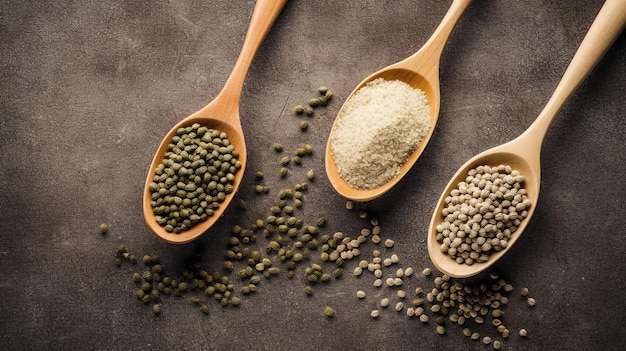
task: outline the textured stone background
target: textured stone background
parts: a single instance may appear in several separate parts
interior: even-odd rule
[[[288,3],[263,44],[248,73],[241,101],[241,115],[249,150],[249,166],[237,198],[248,200],[250,210],[229,209],[217,226],[193,243],[174,247],[151,235],[142,218],[141,199],[145,173],[159,142],[173,124],[208,103],[221,89],[239,52],[255,1],[0,1],[0,348],[6,350],[140,349],[395,350],[486,349],[483,345],[462,336],[461,329],[451,325],[444,337],[436,335],[433,322],[426,325],[389,309],[376,321],[368,317],[377,300],[392,293],[373,288],[371,275],[356,279],[349,274],[358,261],[348,262],[344,279],[316,289],[314,297],[304,297],[302,275],[289,281],[284,274],[259,286],[259,291],[236,308],[223,308],[212,300],[210,316],[203,315],[185,298],[162,298],[163,313],[157,318],[135,298],[131,273],[143,266],[114,266],[114,248],[122,242],[138,256],[156,252],[171,275],[197,255],[205,268],[220,271],[230,225],[247,225],[266,215],[280,188],[294,186],[310,167],[319,174],[306,196],[302,216],[311,221],[323,214],[328,220],[327,232],[342,231],[354,236],[365,224],[330,187],[324,174],[323,152],[330,127],[344,99],[359,81],[378,69],[409,56],[423,46],[447,11],[450,1],[356,1],[293,0]],[[538,208],[522,239],[494,268],[516,288],[504,319],[514,335],[503,343],[506,350],[618,350],[624,343],[625,238],[626,158],[623,145],[626,62],[626,35],[622,35],[564,108],[545,139],[542,156],[543,180]],[[500,1],[476,0],[463,15],[443,52],[441,65],[442,109],[434,135],[423,156],[396,189],[365,207],[380,218],[383,237],[393,239],[402,267],[432,267],[426,248],[426,230],[436,201],[449,178],[464,161],[476,153],[516,137],[528,127],[547,102],[603,1],[565,0]],[[302,135],[290,108],[314,95],[318,86],[327,85],[336,93],[333,102],[310,118],[310,130]],[[283,181],[276,174],[280,158],[270,146],[279,141],[290,151],[305,141],[315,147],[315,154]],[[253,194],[253,171],[264,170],[273,192],[263,197]],[[539,304],[529,309],[516,291],[526,285]],[[406,283],[407,290],[432,286],[432,280],[418,276]],[[101,237],[96,228],[101,221],[110,224],[110,234]],[[331,320],[323,315],[324,305],[332,305],[338,314]],[[524,341],[514,332],[525,326],[530,334]],[[356,290],[365,290],[369,295],[363,302],[355,298]],[[484,335],[497,335],[491,326],[483,326]],[[367,259],[374,244],[362,248]]]

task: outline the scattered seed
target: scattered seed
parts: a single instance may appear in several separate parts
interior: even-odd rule
[[[395,310],[399,312],[403,310],[404,305],[403,302],[397,302],[395,306]]]
[[[330,318],[331,317],[333,317],[335,313],[332,307],[328,306],[326,306],[324,310],[325,315]]]
[[[384,243],[385,247],[390,248],[394,246],[394,241],[391,239],[386,239]]]
[[[527,335],[527,330],[523,328],[519,330],[519,335],[523,337],[526,337]]]

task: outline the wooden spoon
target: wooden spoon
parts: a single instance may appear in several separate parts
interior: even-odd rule
[[[493,264],[507,252],[522,234],[537,206],[539,196],[541,175],[540,154],[543,141],[549,128],[564,105],[618,36],[626,24],[626,7],[623,0],[607,0],[599,12],[552,96],[538,117],[525,132],[512,141],[485,151],[468,160],[454,175],[441,195],[431,220],[428,233],[428,252],[433,263],[439,271],[450,276],[460,278],[468,277],[478,274]],[[444,220],[442,213],[445,198],[466,177],[469,170],[480,165],[497,166],[501,164],[509,165],[520,172],[525,178],[524,186],[531,204],[527,217],[521,223],[504,250],[491,254],[488,261],[471,265],[459,264],[448,255],[440,250],[440,243],[436,238],[436,226]]]
[[[144,189],[143,202],[143,210],[145,222],[153,233],[158,237],[169,243],[180,244],[186,243],[195,239],[212,227],[222,215],[233,198],[242,180],[247,162],[247,152],[239,114],[239,103],[245,77],[252,61],[262,42],[287,1],[288,0],[257,0],[240,54],[231,73],[222,90],[214,100],[202,109],[187,117],[174,126],[163,139],[156,153],[149,169]],[[241,169],[236,173],[234,181],[234,191],[228,195],[211,217],[189,229],[178,234],[167,232],[164,227],[158,224],[152,209],[149,185],[152,181],[156,167],[161,163],[167,150],[167,148],[178,128],[188,126],[197,123],[226,133],[231,143],[239,153],[239,160],[242,165]]]
[[[331,140],[328,140],[325,155],[325,167],[327,175],[331,184],[338,193],[344,197],[351,200],[365,202],[379,197],[385,193],[401,180],[404,175],[411,169],[424,150],[433,133],[439,115],[440,105],[439,64],[442,51],[455,25],[472,0],[454,0],[450,8],[440,24],[433,34],[419,51],[405,59],[380,70],[367,77],[353,90],[348,99],[369,82],[378,78],[382,78],[386,80],[399,80],[421,90],[426,94],[430,111],[430,129],[417,148],[408,158],[402,166],[399,174],[385,184],[373,189],[364,190],[351,187],[339,174],[331,152]]]

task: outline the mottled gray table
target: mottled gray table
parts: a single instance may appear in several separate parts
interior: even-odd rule
[[[388,309],[375,321],[368,316],[379,299],[393,293],[387,288],[374,289],[371,274],[355,279],[350,272],[359,260],[347,261],[344,279],[316,286],[314,296],[304,296],[303,264],[290,281],[284,274],[260,283],[256,294],[244,297],[239,308],[223,307],[209,299],[210,314],[205,316],[189,300],[192,294],[161,298],[162,312],[157,318],[135,296],[131,272],[143,270],[143,264],[115,266],[115,247],[124,243],[135,255],[158,254],[167,272],[175,276],[191,258],[210,271],[221,271],[230,226],[265,218],[279,191],[303,180],[305,170],[314,169],[318,176],[307,191],[300,216],[308,222],[325,215],[328,223],[325,232],[343,231],[354,237],[367,223],[354,211],[349,211],[325,178],[323,152],[330,127],[344,99],[361,79],[382,67],[409,56],[421,47],[446,13],[451,1],[289,1],[263,44],[247,76],[241,101],[241,115],[249,151],[248,169],[236,201],[247,200],[248,211],[230,208],[215,228],[193,243],[175,247],[154,237],[142,221],[141,196],[147,168],[161,138],[173,124],[208,103],[221,89],[239,52],[255,1],[60,1],[30,2],[1,0],[0,15],[0,350],[144,349],[388,350],[490,349],[463,336],[460,327],[447,323],[447,335],[437,336],[433,319],[426,325]],[[621,36],[565,107],[542,145],[543,180],[539,205],[522,239],[494,269],[515,287],[504,320],[514,334],[502,343],[505,350],[618,350],[625,344],[624,313],[626,161],[623,143],[626,64],[626,35]],[[436,201],[449,178],[464,161],[476,153],[516,137],[527,128],[547,102],[603,1],[542,0],[508,1],[476,0],[461,18],[441,57],[441,114],[433,138],[412,171],[392,192],[365,205],[369,214],[379,217],[383,237],[395,240],[394,249],[403,267],[432,268],[425,245],[426,230]],[[327,85],[335,94],[330,105],[316,111],[305,134],[290,109],[314,95],[319,85]],[[271,147],[279,141],[288,152],[307,142],[316,150],[284,180],[276,175],[280,158]],[[253,190],[255,170],[264,170],[271,193],[259,197]],[[418,285],[430,290],[432,279],[418,275],[404,282],[409,293]],[[538,302],[531,310],[517,292],[525,285]],[[109,233],[102,237],[96,228],[101,221],[109,224]],[[322,312],[327,304],[336,310],[335,318],[327,319]],[[374,243],[362,246],[363,258],[371,257]],[[492,326],[483,326],[482,334],[498,336]],[[530,331],[526,340],[516,335],[519,327]],[[354,296],[358,289],[369,294],[363,301]]]

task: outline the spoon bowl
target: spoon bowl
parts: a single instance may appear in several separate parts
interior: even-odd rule
[[[468,160],[454,175],[445,188],[438,202],[433,214],[430,225],[427,245],[429,254],[436,268],[441,272],[457,278],[465,278],[476,274],[486,269],[498,260],[517,240],[521,236],[518,234],[514,235],[508,240],[507,247],[503,250],[491,253],[488,261],[467,265],[458,263],[445,252],[440,251],[440,243],[436,238],[436,226],[445,220],[442,211],[446,206],[444,200],[457,185],[465,180],[469,171],[478,166],[485,165],[491,167],[496,167],[500,165],[508,165],[513,169],[519,171],[524,177],[523,187],[527,192],[527,196],[532,205],[527,209],[528,215],[517,228],[516,233],[523,232],[535,210],[540,190],[540,171],[539,158],[530,157],[526,154],[519,153],[520,148],[524,147],[526,139],[518,138],[513,141],[485,151]]]
[[[564,74],[554,93],[538,117],[525,132],[511,141],[478,154],[466,162],[455,174],[446,187],[437,203],[429,226],[427,242],[429,255],[434,265],[439,271],[452,277],[465,278],[478,274],[492,265],[506,253],[520,237],[535,212],[540,193],[541,173],[540,153],[543,141],[550,127],[567,101],[608,49],[621,32],[626,24],[626,6],[623,6],[623,0],[607,0],[601,9]],[[531,204],[527,217],[523,219],[503,250],[491,254],[488,261],[470,265],[457,263],[452,257],[440,250],[440,244],[436,238],[437,233],[436,226],[444,221],[442,211],[445,205],[445,199],[458,184],[465,179],[469,170],[480,165],[497,166],[502,164],[507,165],[519,172],[525,179],[522,185],[526,190]]]
[[[401,167],[399,173],[387,183],[372,189],[358,189],[349,185],[339,173],[331,151],[331,139],[328,140],[325,153],[325,165],[326,173],[331,184],[336,191],[345,198],[356,201],[363,202],[380,197],[397,184],[412,167],[423,152],[434,131],[435,126],[438,119],[440,107],[439,62],[445,44],[460,17],[472,0],[454,0],[443,20],[430,38],[418,52],[403,60],[380,70],[370,75],[357,85],[346,101],[368,83],[379,78],[390,81],[397,80],[408,84],[412,87],[422,90],[426,95],[430,111],[430,129],[420,142],[418,147],[411,153]],[[339,111],[338,118],[342,114],[343,106]]]
[[[175,244],[181,244],[189,242],[200,236],[212,227],[221,217],[236,193],[244,174],[247,162],[247,151],[239,113],[239,103],[244,80],[249,67],[262,42],[284,6],[288,0],[257,0],[240,54],[231,73],[222,90],[214,100],[203,108],[179,122],[168,132],[161,142],[149,168],[143,194],[143,212],[145,222],[154,235],[167,242]],[[236,172],[233,182],[233,191],[226,195],[225,199],[209,218],[180,233],[171,233],[158,223],[152,208],[152,200],[149,185],[153,180],[155,170],[162,161],[167,151],[168,146],[179,128],[189,126],[198,123],[208,128],[217,130],[226,134],[229,140],[239,154],[238,160],[241,164],[241,168]]]

